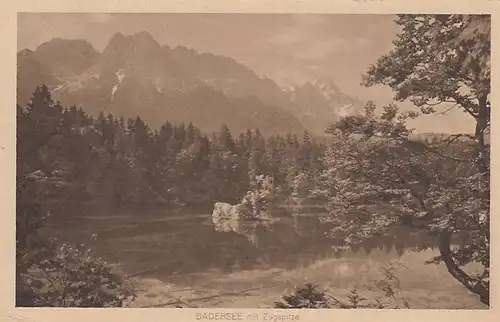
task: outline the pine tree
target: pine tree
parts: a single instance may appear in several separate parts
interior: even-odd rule
[[[220,145],[224,150],[234,152],[235,150],[235,144],[233,138],[229,129],[226,124],[223,124],[219,133],[219,143]]]

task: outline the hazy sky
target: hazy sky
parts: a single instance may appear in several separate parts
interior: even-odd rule
[[[18,47],[35,49],[38,45],[55,37],[71,39],[84,39],[92,43],[97,50],[102,51],[112,35],[119,31],[125,34],[129,34],[144,30],[149,32],[160,44],[172,47],[180,45],[196,49],[200,52],[208,52],[232,57],[250,68],[262,76],[267,76],[283,86],[323,78],[331,79],[346,93],[364,100],[373,100],[381,104],[392,102],[392,93],[389,88],[377,87],[368,89],[360,86],[361,75],[371,63],[375,63],[378,57],[389,50],[398,29],[390,15],[319,15],[205,14],[95,14],[25,13],[19,14]],[[469,119],[461,113],[454,113],[446,116],[427,118],[418,121],[415,125],[420,132],[434,131],[445,132],[472,132],[473,126]],[[405,108],[410,108],[412,104],[403,104]]]

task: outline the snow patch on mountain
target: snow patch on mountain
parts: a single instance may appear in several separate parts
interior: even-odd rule
[[[60,85],[59,85],[55,88],[52,90],[51,94],[54,94],[58,92],[67,86],[66,84],[62,84]]]
[[[354,104],[347,104],[338,107],[337,114],[338,116],[343,117],[349,116],[357,113],[356,108],[352,105]]]
[[[315,85],[320,91],[325,98],[330,101],[334,100],[338,100],[340,96],[341,97],[344,96],[342,92],[334,85],[332,83],[328,83],[320,81],[316,81]]]
[[[111,97],[111,101],[115,100],[114,99],[115,94],[119,87],[122,83],[124,79],[125,75],[123,71],[124,70],[120,70],[115,73],[118,79],[118,83],[112,88]]]
[[[292,85],[284,86],[285,87],[280,87],[280,89],[284,92],[288,94],[290,94],[296,91],[298,87],[297,85],[293,84]]]

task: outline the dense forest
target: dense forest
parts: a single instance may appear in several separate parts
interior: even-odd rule
[[[258,129],[250,129],[245,133],[233,135],[228,127],[223,124],[219,133],[203,133],[193,124],[173,124],[167,121],[158,129],[152,129],[139,117],[126,120],[102,113],[96,118],[75,107],[66,108],[53,101],[47,88],[43,86],[37,88],[28,106],[18,106],[18,129],[19,173],[24,174],[38,170],[37,175],[50,177],[51,188],[46,191],[48,198],[70,201],[92,201],[115,207],[146,206],[162,206],[172,208],[195,206],[203,207],[208,212],[216,201],[236,203],[249,188],[252,173],[270,176],[283,193],[284,200],[293,193],[294,180],[298,175],[305,176],[310,184],[314,183],[322,169],[321,156],[326,148],[324,142],[319,142],[306,131],[300,139],[295,135],[262,137]],[[23,149],[35,155],[22,158]],[[32,146],[38,143],[40,149],[35,151]]]

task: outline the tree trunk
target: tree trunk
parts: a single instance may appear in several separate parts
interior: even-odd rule
[[[489,165],[489,156],[487,152],[487,145],[485,141],[485,132],[488,126],[490,117],[488,108],[487,104],[487,100],[486,96],[479,97],[479,105],[477,117],[476,122],[475,136],[478,141],[478,145],[480,156],[479,165],[481,173],[485,174],[488,173]]]
[[[449,273],[457,280],[461,283],[471,292],[475,294],[479,295],[481,302],[489,306],[490,300],[489,288],[488,288],[480,281],[471,277],[461,269],[454,259],[452,253],[451,249],[451,245],[452,231],[445,231],[440,233],[439,249],[442,259],[446,266]]]

